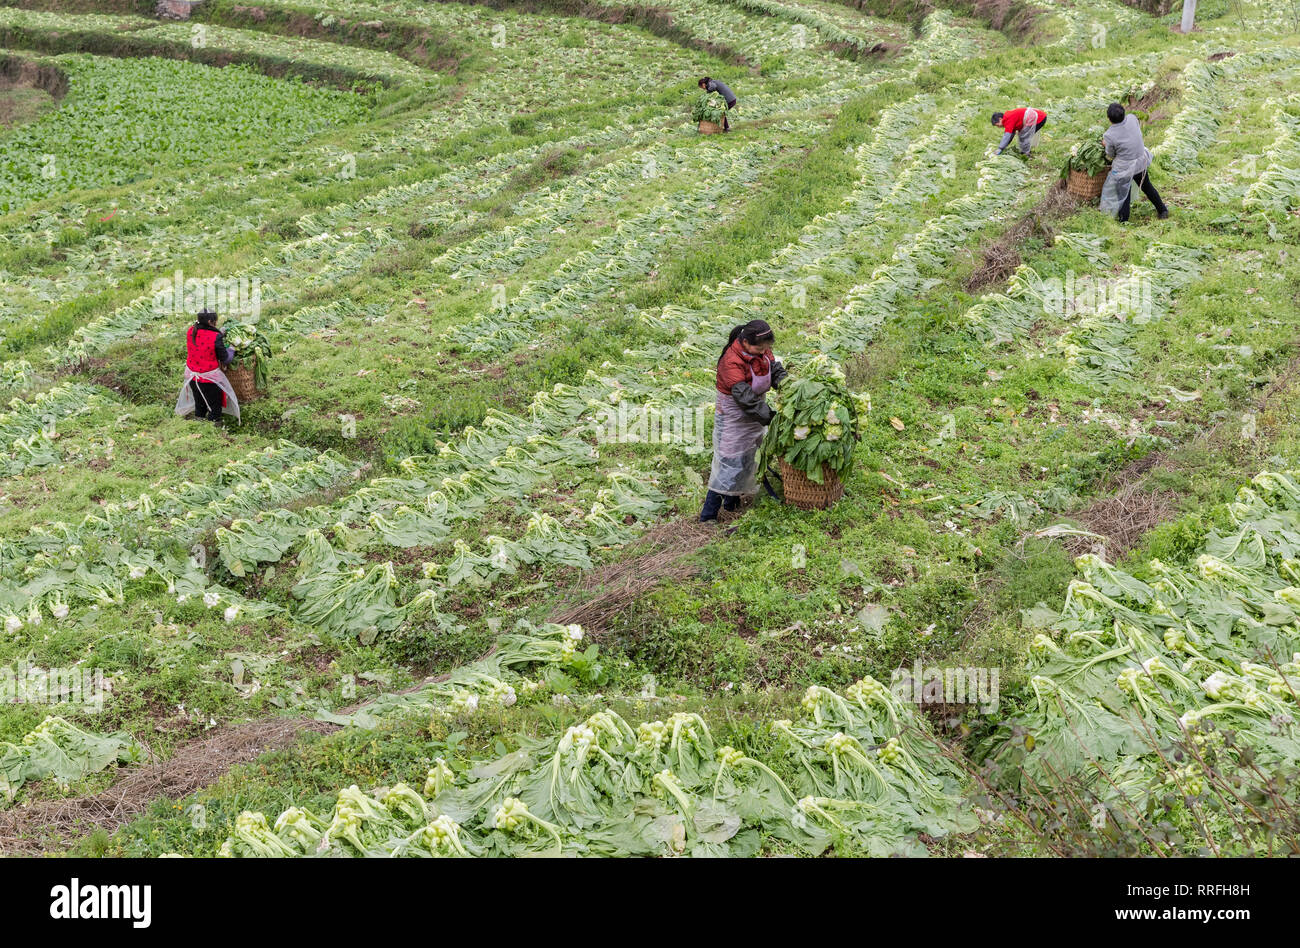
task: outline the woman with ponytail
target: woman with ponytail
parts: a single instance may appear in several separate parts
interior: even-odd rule
[[[772,414],[765,397],[767,390],[777,387],[787,372],[771,353],[775,334],[763,319],[733,327],[717,364],[712,469],[705,501],[700,516],[700,521],[717,521],[719,509],[736,510],[742,497],[758,491],[757,452]]]
[[[186,330],[187,357],[183,382],[175,411],[176,415],[185,416],[193,412],[194,418],[221,424],[223,413],[230,414],[239,421],[239,404],[232,386],[222,369],[232,361],[234,353],[225,343],[224,335],[217,327],[217,313],[205,309],[197,314],[196,322]]]

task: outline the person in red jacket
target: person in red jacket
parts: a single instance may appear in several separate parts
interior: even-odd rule
[[[223,333],[217,328],[217,316],[213,311],[205,310],[197,315],[196,322],[186,330],[187,350],[185,380],[176,410],[177,414],[186,415],[192,407],[196,419],[220,423],[223,412],[228,410],[238,418],[238,405],[232,388],[222,369],[233,359],[234,352],[225,346]]]
[[[717,364],[713,440],[714,458],[706,497],[700,516],[700,521],[717,521],[719,509],[736,510],[741,497],[756,493],[758,488],[757,451],[772,415],[764,394],[785,378],[786,370],[772,354],[774,332],[763,319],[733,327]]]
[[[1047,113],[1041,110],[1026,107],[1004,112],[993,112],[992,117],[992,124],[1004,128],[1004,134],[997,150],[998,155],[1002,153],[1012,140],[1013,136],[1019,135],[1019,148],[1022,154],[1028,156],[1037,140],[1037,133],[1046,125]]]

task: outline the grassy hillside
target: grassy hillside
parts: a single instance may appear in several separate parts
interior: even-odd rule
[[[880,3],[815,0],[481,3],[349,0],[202,4],[191,23],[160,21],[141,3],[0,5],[5,85],[0,85],[0,516],[0,679],[20,700],[0,703],[0,852],[123,855],[500,855],[1283,854],[1295,850],[1300,567],[1300,431],[1295,419],[1300,283],[1300,27],[1275,3],[1204,4],[1195,34],[1124,3]],[[709,470],[715,361],[733,325],[765,318],[792,377],[838,377],[863,407],[844,498],[828,510],[805,512],[762,494],[714,526],[697,522]],[[192,290],[239,286],[265,339],[269,386],[219,427],[176,416]],[[1112,100],[1139,116],[1168,220],[1137,196],[1127,225],[1064,193],[1060,171],[1077,147],[1101,136]],[[1027,104],[1050,116],[1032,156],[998,155],[988,114]],[[740,97],[729,135],[701,135],[688,117],[702,75],[723,78]],[[70,695],[97,669],[92,707]]]

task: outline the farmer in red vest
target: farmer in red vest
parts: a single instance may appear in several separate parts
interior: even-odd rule
[[[766,401],[766,392],[779,384],[786,374],[785,367],[771,354],[775,334],[764,320],[754,320],[747,324],[735,326],[717,364],[713,442],[714,458],[706,496],[700,521],[717,521],[719,509],[736,510],[742,496],[755,494],[758,489],[757,451],[773,413]]]
[[[1037,133],[1046,125],[1047,113],[1039,109],[1027,108],[1019,108],[1004,112],[993,112],[992,117],[992,124],[1003,128],[1005,132],[996,153],[1001,154],[1012,141],[1013,136],[1019,135],[1019,148],[1022,154],[1028,156],[1037,140]]]
[[[221,368],[233,359],[234,353],[224,345],[224,334],[216,327],[217,315],[206,309],[197,315],[196,322],[186,330],[187,354],[185,376],[175,413],[184,416],[193,411],[195,419],[212,421],[219,425],[224,411],[239,419],[239,406],[232,387]]]

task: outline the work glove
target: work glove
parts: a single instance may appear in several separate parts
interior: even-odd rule
[[[788,372],[780,361],[775,361],[772,371],[772,389],[778,388],[783,380],[788,376]]]

